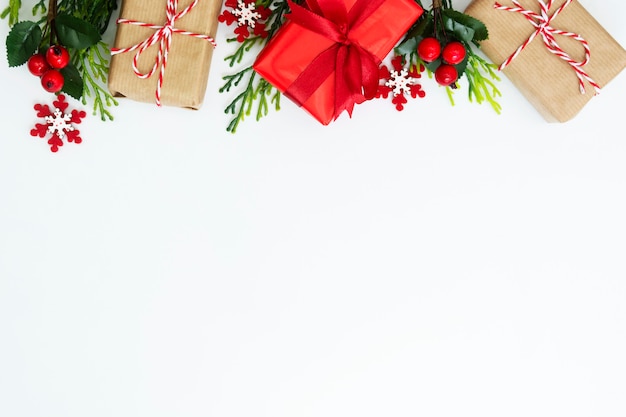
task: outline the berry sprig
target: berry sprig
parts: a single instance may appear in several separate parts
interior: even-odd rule
[[[32,74],[40,78],[42,87],[47,91],[53,93],[61,91],[64,85],[65,80],[63,75],[60,71],[68,65],[70,60],[70,56],[66,48],[60,45],[56,44],[49,47],[44,53],[38,52],[32,55],[27,62],[27,67]]]
[[[109,47],[101,40],[101,35],[106,29],[113,11],[117,8],[117,0],[95,0],[87,2],[80,2],[73,0],[48,0],[47,7],[44,0],[40,0],[32,9],[33,16],[40,18],[35,21],[27,20],[19,21],[19,13],[22,0],[9,0],[9,5],[0,15],[3,19],[8,16],[11,29],[6,39],[7,57],[10,68],[26,64],[29,71],[39,78],[44,90],[56,94],[62,92],[86,104],[86,97],[93,97],[93,114],[100,113],[101,120],[114,119],[108,108],[118,104],[106,87],[109,59],[107,55]]]
[[[226,0],[225,6],[233,10],[226,9],[219,17],[219,21],[227,25],[236,24],[234,31],[235,37],[226,40],[230,43],[237,42],[238,46],[233,54],[226,56],[225,60],[231,68],[244,62],[244,57],[248,56],[252,50],[253,57],[270,40],[285,21],[284,15],[290,11],[286,0]],[[238,126],[245,118],[251,114],[255,103],[257,104],[255,117],[257,121],[268,114],[271,104],[276,110],[280,110],[280,101],[281,93],[254,71],[252,66],[253,62],[246,62],[243,68],[222,78],[225,82],[219,90],[220,93],[229,92],[243,84],[243,90],[226,106],[225,113],[234,115],[226,130],[234,134]]]
[[[487,101],[498,114],[501,110],[501,106],[496,100],[501,94],[494,82],[500,80],[495,71],[497,67],[480,56],[473,48],[480,48],[480,42],[488,39],[488,30],[482,22],[453,8],[450,0],[433,0],[431,8],[426,10],[419,0],[415,0],[425,11],[395,50],[397,54],[404,56],[407,61],[415,65],[422,64],[439,85],[445,88],[451,102],[454,106],[453,91],[459,88],[459,81],[464,74],[468,84],[468,99],[480,103]]]

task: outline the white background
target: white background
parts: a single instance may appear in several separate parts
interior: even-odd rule
[[[224,131],[230,118],[222,112],[232,95],[218,93],[222,76],[232,71],[223,60],[235,47],[225,42],[232,28],[221,26],[204,106],[197,112],[123,100],[114,108],[115,122],[102,122],[75,100],[70,104],[90,114],[79,127],[85,142],[65,145],[54,155],[43,140],[28,135],[37,120],[32,105],[52,101],[25,68],[8,68],[4,55],[0,67],[0,87],[3,97],[0,143],[0,417],[402,417],[622,417],[626,416],[626,136],[624,132],[625,73],[621,74],[571,122],[548,125],[505,77],[501,83],[503,112],[498,117],[489,106],[468,103],[462,90],[453,108],[442,90],[425,80],[426,99],[410,101],[404,112],[397,112],[389,101],[367,102],[326,128],[284,98],[282,109],[257,122],[250,116],[234,135]],[[626,46],[626,3],[616,0],[582,2],[621,44]],[[9,31],[4,20],[0,33],[3,40]],[[463,10],[469,1],[456,1],[455,8]]]

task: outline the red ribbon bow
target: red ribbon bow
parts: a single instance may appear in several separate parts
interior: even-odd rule
[[[355,104],[374,98],[378,87],[380,59],[365,48],[353,37],[352,30],[357,27],[383,4],[385,0],[357,0],[348,13],[344,1],[330,0],[306,0],[306,8],[288,0],[291,11],[286,17],[290,21],[329,39],[334,43],[318,55],[286,90],[284,94],[301,106],[321,85],[331,74],[335,73],[335,99],[334,120],[345,110],[351,115]]]

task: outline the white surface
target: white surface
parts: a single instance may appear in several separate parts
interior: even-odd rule
[[[622,73],[571,122],[560,125],[546,124],[505,78],[501,83],[503,112],[499,117],[487,106],[470,105],[460,93],[454,108],[432,83],[424,83],[428,98],[413,101],[399,114],[387,100],[365,104],[326,128],[284,99],[283,108],[257,123],[250,117],[234,136],[224,131],[229,119],[222,111],[232,96],[217,93],[223,75],[231,71],[221,59],[233,49],[223,41],[229,31],[222,26],[204,107],[198,112],[120,101],[115,122],[105,124],[91,114],[80,128],[85,142],[65,145],[56,155],[28,132],[36,120],[32,105],[48,99],[25,69],[8,69],[2,57],[0,87],[4,94],[0,162],[0,417],[347,417],[415,416],[436,417],[622,417],[626,415],[626,303],[626,229],[624,103],[626,76]],[[616,0],[582,3],[622,45],[626,45],[625,2]],[[0,34],[4,40],[8,29],[4,20]]]

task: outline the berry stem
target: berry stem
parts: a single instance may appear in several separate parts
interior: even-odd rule
[[[49,0],[47,19],[46,26],[50,28],[50,38],[49,40],[51,46],[56,42],[56,31],[54,21],[57,15],[57,0]]]
[[[443,19],[442,11],[443,5],[442,0],[433,0],[432,4],[433,24],[433,32],[436,38],[440,40],[441,43],[445,45],[447,42],[447,35],[445,29],[445,25]]]

